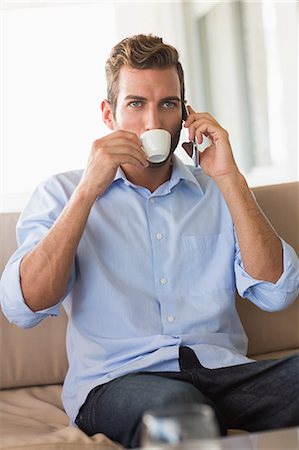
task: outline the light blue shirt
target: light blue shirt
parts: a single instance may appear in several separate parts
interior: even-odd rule
[[[95,201],[78,248],[72,272],[65,295],[56,306],[34,313],[27,307],[23,298],[19,281],[19,266],[21,258],[43,238],[60,214],[80,180],[83,171],[74,171],[57,175],[39,186],[26,206],[17,226],[19,248],[9,261],[2,277],[1,292],[2,308],[8,319],[22,327],[32,327],[49,315],[58,315],[62,303],[68,315],[67,348],[69,367],[63,389],[63,401],[65,409],[73,422],[88,393],[93,387],[134,371],[179,371],[178,352],[181,344],[193,349],[203,366],[211,368],[240,364],[252,361],[246,357],[247,340],[235,308],[235,289],[264,310],[271,311],[286,308],[298,294],[298,258],[290,246],[283,241],[284,272],[276,284],[253,279],[244,270],[231,216],[224,200],[215,183],[199,168],[185,166],[177,157],[173,156],[173,168],[171,178],[152,193],[147,189],[130,183],[119,168],[112,184],[102,196]]]

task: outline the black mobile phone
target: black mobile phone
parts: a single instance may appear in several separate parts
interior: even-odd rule
[[[187,108],[185,103],[186,102],[182,101],[182,120],[185,121],[187,120],[188,114]]]
[[[198,167],[199,163],[199,155],[197,147],[196,138],[193,142],[193,150],[192,157],[195,167]],[[182,102],[182,117],[183,121],[186,121],[189,114],[185,103],[186,102]]]

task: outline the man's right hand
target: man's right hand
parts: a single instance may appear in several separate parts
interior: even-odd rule
[[[117,131],[95,141],[92,147],[87,166],[79,184],[60,215],[44,238],[28,253],[23,258],[20,269],[22,290],[26,304],[34,311],[44,309],[54,305],[63,297],[71,272],[78,245],[82,236],[91,209],[96,197],[102,194],[113,181],[118,167],[124,164],[131,164],[141,168],[148,167],[147,158],[141,147],[141,143],[136,134],[124,131]]]
[[[136,134],[128,131],[118,130],[102,138],[96,140],[93,144],[88,161],[87,165],[80,183],[80,187],[84,187],[89,193],[89,194],[95,198],[103,193],[113,181],[118,167],[124,164],[131,164],[139,168],[146,168],[149,164],[146,155],[142,148],[141,143]]]

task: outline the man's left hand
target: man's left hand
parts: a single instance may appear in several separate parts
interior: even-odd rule
[[[207,175],[215,179],[221,177],[233,174],[239,171],[234,159],[227,131],[223,129],[209,113],[197,113],[188,105],[189,116],[185,122],[184,127],[189,129],[189,137],[190,141],[194,141],[196,137],[198,145],[203,142],[203,135],[209,138],[211,144],[203,152],[199,152],[200,165]],[[183,146],[186,152],[190,155],[190,143],[184,143]]]

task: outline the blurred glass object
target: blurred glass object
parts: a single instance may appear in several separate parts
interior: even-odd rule
[[[197,442],[197,449],[217,450],[219,447],[215,440],[219,435],[219,429],[213,409],[209,405],[187,404],[185,405],[170,405],[166,407],[150,410],[144,414],[142,421],[142,435],[141,442],[142,448],[158,448],[157,446],[169,445],[176,446],[181,449],[188,448],[191,444]],[[203,442],[199,447],[199,441]]]

